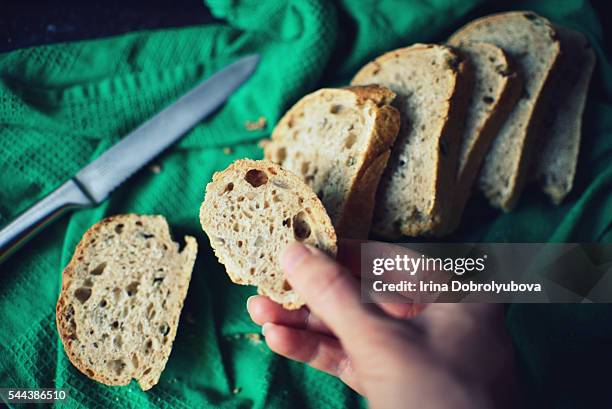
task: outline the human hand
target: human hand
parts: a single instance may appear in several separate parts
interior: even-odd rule
[[[462,408],[517,407],[512,346],[504,324],[504,306],[479,304],[432,304],[425,307],[412,304],[365,304],[361,302],[359,283],[346,267],[359,270],[359,244],[355,242],[340,242],[337,262],[318,250],[298,243],[290,245],[281,256],[281,265],[290,284],[306,301],[308,307],[291,312],[262,296],[250,297],[247,307],[252,319],[261,326],[268,345],[275,352],[336,376],[352,388],[366,397],[373,408],[413,407],[418,408]]]

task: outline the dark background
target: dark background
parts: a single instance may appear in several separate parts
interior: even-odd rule
[[[88,0],[84,1],[66,0],[0,0],[0,52],[38,45],[61,42],[103,37],[139,30],[204,24],[217,21],[212,16],[202,0]],[[612,33],[612,26],[605,20],[610,14],[610,0],[595,0],[591,2],[600,16],[605,34],[605,49],[609,46]],[[514,1],[502,0],[496,6],[501,10],[509,8]],[[482,14],[475,10],[474,15]]]

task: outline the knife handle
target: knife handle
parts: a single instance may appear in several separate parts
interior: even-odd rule
[[[69,180],[7,225],[0,232],[0,264],[4,261],[22,245],[26,242],[36,233],[42,229],[50,222],[58,217],[70,208],[90,206],[94,204],[74,180]]]

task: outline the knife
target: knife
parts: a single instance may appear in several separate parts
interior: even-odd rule
[[[235,90],[251,76],[259,61],[259,55],[249,55],[238,60],[210,77],[138,127],[88,165],[83,168],[73,177],[32,207],[19,216],[0,231],[0,263],[43,228],[69,209],[89,207],[97,205],[106,199],[112,191],[142,167],[222,105]]]

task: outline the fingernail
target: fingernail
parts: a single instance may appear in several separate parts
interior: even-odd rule
[[[265,336],[266,328],[268,328],[273,324],[268,323],[264,323],[261,328],[261,332],[263,336]]]
[[[288,245],[284,250],[281,255],[280,260],[280,264],[282,268],[285,272],[291,271],[294,266],[303,258],[308,255],[311,254],[308,248],[304,245],[300,243],[295,242]]]
[[[252,301],[256,296],[254,295],[249,297],[248,296],[246,303],[247,312],[248,311],[250,311],[250,305]]]

